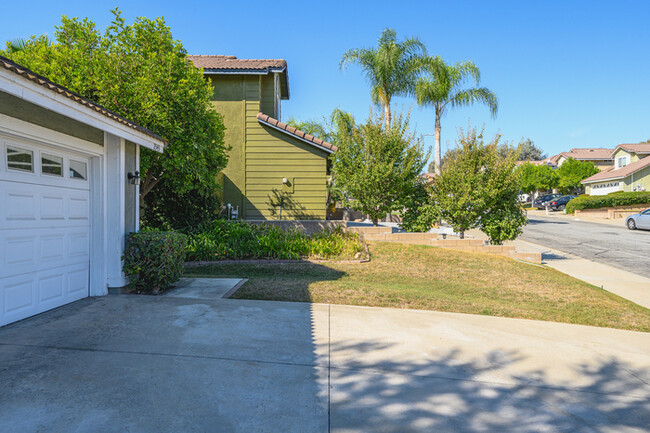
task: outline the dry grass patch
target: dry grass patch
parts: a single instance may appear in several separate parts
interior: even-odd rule
[[[618,296],[549,268],[517,262],[505,257],[463,252],[418,245],[404,245],[393,243],[377,243],[369,245],[372,259],[369,263],[287,264],[279,265],[223,264],[190,269],[185,273],[189,276],[202,277],[245,277],[250,280],[232,296],[236,298],[247,299],[329,303],[432,310],[551,321],[626,329],[650,332],[650,311]]]

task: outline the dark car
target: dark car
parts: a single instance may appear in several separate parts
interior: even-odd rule
[[[578,196],[572,195],[565,195],[567,196],[562,196],[553,200],[550,201],[548,205],[549,205],[550,209],[555,210],[553,211],[564,210],[565,208],[567,203],[571,200],[577,197]]]
[[[533,203],[533,207],[535,207],[540,210],[545,209],[545,208],[549,202],[555,199],[562,197],[562,194],[549,194],[537,198]]]

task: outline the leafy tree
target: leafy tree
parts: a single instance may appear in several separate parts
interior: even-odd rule
[[[556,170],[559,177],[558,186],[563,193],[574,192],[580,192],[582,189],[581,181],[599,172],[599,171],[591,161],[580,161],[573,158],[569,158]]]
[[[340,62],[340,68],[342,69],[351,64],[358,64],[362,69],[371,87],[372,102],[383,107],[385,124],[388,129],[392,123],[391,112],[391,100],[393,96],[412,94],[414,90],[414,85],[421,66],[421,60],[426,54],[426,49],[423,43],[417,38],[409,38],[401,42],[397,41],[395,29],[385,29],[381,34],[376,48],[360,48],[348,50],[343,56]]]
[[[520,161],[541,161],[547,157],[540,148],[535,145],[533,141],[529,138],[523,138],[523,136],[518,145],[519,154],[517,159]]]
[[[425,76],[420,78],[417,82],[415,90],[416,99],[419,105],[433,107],[435,114],[435,133],[434,172],[440,175],[441,149],[441,119],[447,109],[471,105],[477,103],[481,103],[488,106],[493,117],[498,113],[498,101],[496,95],[486,87],[473,87],[466,88],[465,84],[470,80],[476,86],[480,83],[480,72],[477,66],[471,61],[460,62],[455,65],[448,65],[438,57],[427,57],[424,62]]]
[[[445,220],[463,237],[467,230],[478,227],[489,236],[491,243],[500,244],[505,240],[514,239],[521,233],[521,227],[527,223],[523,209],[518,203],[519,185],[519,174],[515,167],[516,153],[511,153],[505,158],[500,157],[498,150],[499,135],[486,145],[483,140],[483,133],[471,128],[466,134],[461,130],[459,134],[458,153],[455,159],[451,160],[447,166],[435,180],[432,186],[433,201],[439,206],[441,217]]]
[[[166,190],[181,198],[193,190],[200,190],[200,194],[217,191],[216,175],[225,166],[227,159],[223,140],[224,128],[222,117],[211,108],[210,100],[213,90],[200,71],[189,62],[181,42],[173,39],[171,31],[162,18],[151,19],[139,18],[129,26],[116,8],[113,12],[114,18],[103,34],[90,20],[63,17],[52,42],[45,36],[33,37],[20,43],[8,43],[3,55],[140,125],[166,138],[170,143],[162,154],[142,148],[140,202],[149,202],[150,193],[164,181]]]
[[[298,129],[306,133],[325,141],[329,142],[332,140],[331,135],[331,128],[325,123],[314,120],[300,121],[292,117],[286,123],[288,125]]]
[[[431,229],[436,222],[440,220],[440,209],[432,199],[430,188],[425,181],[420,180],[415,186],[412,192],[403,198],[403,209],[401,227],[407,231],[412,232],[425,232]]]
[[[385,127],[381,117],[371,116],[366,124],[356,125],[351,118],[343,113],[338,113],[339,149],[334,155],[332,170],[338,186],[347,192],[351,199],[352,207],[368,215],[375,225],[389,212],[400,209],[403,205],[401,200],[412,192],[418,180],[420,172],[429,158],[421,150],[414,136],[409,130],[409,116],[396,115],[389,128]],[[350,128],[348,135],[345,128]]]
[[[529,163],[524,163],[517,168],[520,178],[521,191],[528,194],[532,194],[537,192],[544,191],[557,187],[559,182],[558,172],[547,165],[536,165]]]

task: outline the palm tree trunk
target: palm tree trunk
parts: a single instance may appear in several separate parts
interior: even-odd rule
[[[384,106],[384,115],[386,124],[386,128],[387,130],[390,129],[391,121],[391,117],[392,117],[391,113],[390,102],[387,102]]]
[[[441,172],[441,129],[440,114],[436,112],[435,121],[435,143],[434,158],[435,174],[440,176]]]

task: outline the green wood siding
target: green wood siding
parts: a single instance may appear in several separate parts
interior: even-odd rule
[[[326,173],[327,153],[286,134],[261,124],[257,120],[247,129],[246,172],[246,196],[248,200],[245,213],[247,219],[277,219],[282,206],[282,219],[325,219],[327,194],[326,183]],[[289,187],[282,184],[283,177],[290,181]]]
[[[278,119],[278,113],[276,113],[275,94],[274,78],[274,74],[260,76],[260,109],[259,111],[272,117]]]
[[[216,75],[211,77],[215,89],[213,105],[224,117],[226,129],[226,144],[231,147],[228,165],[221,176],[224,202],[240,207],[240,217],[247,219],[277,219],[282,205],[282,219],[325,219],[327,194],[327,153],[285,133],[263,125],[257,119],[257,113],[262,112],[276,118],[274,75]],[[286,177],[291,185],[283,185],[282,181]]]

